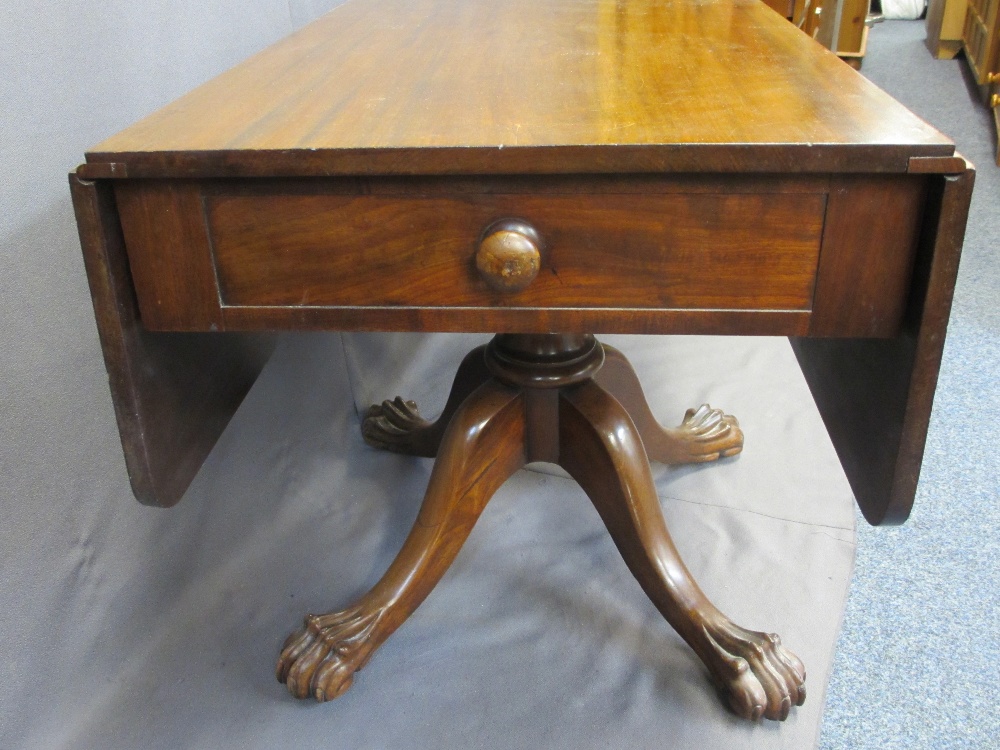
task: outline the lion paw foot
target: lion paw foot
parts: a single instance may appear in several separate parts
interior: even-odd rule
[[[715,626],[706,626],[705,631],[712,654],[709,668],[719,688],[724,694],[732,710],[741,717],[756,721],[763,718],[781,721],[786,719],[793,705],[802,706],[806,697],[804,665],[796,656],[782,646],[778,635],[749,631],[729,623]]]
[[[295,632],[285,641],[278,661],[276,673],[278,681],[284,683],[293,696],[300,699],[312,696],[321,703],[339,697],[351,686],[355,672],[361,669],[379,644],[379,640],[373,636],[381,611],[369,612],[350,610],[344,612],[318,616],[307,614],[303,628]]]
[[[743,433],[736,418],[706,404],[702,405],[696,409],[687,409],[681,425],[667,431],[676,440],[686,462],[707,462],[741,453],[744,442]]]
[[[370,407],[365,414],[362,423],[362,434],[365,442],[373,447],[403,453],[410,452],[413,434],[423,428],[428,427],[431,423],[422,418],[415,402],[406,401],[398,397]]]

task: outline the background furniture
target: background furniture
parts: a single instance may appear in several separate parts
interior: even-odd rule
[[[997,93],[1000,80],[1000,15],[995,0],[938,0],[929,7],[927,17],[927,46],[937,58],[951,58],[962,48],[982,100],[992,109],[997,140],[996,161],[1000,166],[1000,97]]]
[[[867,45],[868,27],[866,21],[870,7],[870,0],[793,0],[764,0],[767,5],[829,49],[835,49],[838,55],[856,69],[860,69]]]
[[[963,33],[966,21],[968,0],[929,0],[925,22],[927,31],[926,42],[928,48],[935,57],[941,59],[951,59],[961,50]]]
[[[860,68],[866,51],[869,27],[866,20],[870,10],[870,0],[814,0],[808,3],[804,0],[796,0],[794,18],[804,31],[813,36],[828,49],[835,50],[842,59],[856,69]]]
[[[979,88],[982,99],[992,109],[997,141],[996,163],[1000,166],[1000,114],[997,109],[1000,105],[1000,96],[996,92],[1000,77],[1000,17],[995,0],[969,0],[967,7],[962,36],[963,47],[969,64]]]

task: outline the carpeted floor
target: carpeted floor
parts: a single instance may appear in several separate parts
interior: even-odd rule
[[[959,151],[978,166],[975,191],[917,500],[910,520],[903,527],[872,529],[859,518],[857,566],[830,687],[821,739],[822,749],[904,748],[909,749],[1000,748],[1000,543],[1000,459],[996,453],[1000,435],[1000,237],[1000,170],[994,163],[996,138],[990,111],[979,101],[964,60],[934,61],[924,45],[925,30],[923,21],[890,21],[873,28],[862,73],[957,142]]]

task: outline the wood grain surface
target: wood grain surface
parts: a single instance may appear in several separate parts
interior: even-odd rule
[[[135,498],[146,505],[171,506],[178,502],[259,374],[274,348],[274,338],[267,334],[156,333],[147,330],[141,323],[111,184],[81,180],[73,174],[70,181],[82,249],[127,470]]]
[[[861,339],[795,338],[791,343],[866,520],[873,525],[904,523],[913,506],[943,349],[975,175],[970,163],[963,174],[937,178],[927,186],[927,203],[912,274],[902,329],[898,336],[887,340]]]
[[[208,238],[203,228],[203,210],[201,192],[196,185],[178,181],[167,181],[154,184],[143,181],[115,191],[122,228],[128,247],[132,280],[135,286],[144,324],[150,329],[218,331],[222,329],[222,317]],[[156,247],[152,252],[141,252],[144,247]]]
[[[923,215],[927,178],[916,177],[878,176],[835,177],[831,182],[823,244],[809,334],[817,336],[864,337],[886,337],[896,335],[899,331],[908,299],[910,276]]]
[[[589,176],[556,177],[314,178],[287,180],[113,180],[144,326],[157,331],[310,329],[540,332],[544,331],[803,335],[807,334],[830,180],[819,176]],[[523,291],[496,291],[481,276],[475,264],[483,231],[498,219],[516,219],[533,224],[545,248],[539,274]],[[827,242],[827,255],[840,251]]]
[[[335,196],[267,196],[219,198],[208,202],[207,213],[223,305],[231,306],[384,306],[617,307],[684,309],[755,309],[808,310],[811,304],[825,205],[824,195],[677,195],[639,195],[553,196],[462,195],[445,197]],[[474,265],[480,235],[493,220],[519,216],[536,228],[548,247],[539,275],[522,291],[497,292],[483,280]]]
[[[905,171],[910,156],[950,156],[953,144],[757,0],[427,0],[351,0],[314,23],[92,149],[84,175],[109,177],[375,174],[736,171]]]
[[[138,498],[164,504],[176,501],[255,376],[267,348],[242,351],[253,339],[157,332],[294,329],[773,334],[795,335],[796,353],[867,519],[874,523],[902,521],[913,503],[974,175],[948,140],[756,0],[350,0],[326,16],[91,150],[73,183],[82,241],[130,474]],[[513,296],[491,290],[477,274],[473,260],[484,226],[502,217],[532,221],[547,244],[537,279]]]

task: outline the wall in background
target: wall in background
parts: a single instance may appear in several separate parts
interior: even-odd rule
[[[81,690],[72,675],[82,668],[59,644],[71,638],[76,618],[96,615],[87,609],[87,584],[97,576],[105,586],[125,582],[143,561],[145,545],[156,539],[164,514],[141,508],[130,496],[72,212],[66,177],[91,146],[338,4],[340,0],[220,0],[210,3],[181,0],[123,1],[43,0],[36,3],[0,3],[0,353],[0,634],[0,736],[4,747],[22,747],[26,732],[71,723],[74,717],[46,715],[43,706],[69,703],[67,692]],[[115,565],[103,565],[93,552],[114,536],[122,537]],[[39,575],[46,561],[61,557],[74,562],[57,577]],[[31,716],[6,707],[40,706]],[[88,694],[77,695],[74,701],[85,714]]]

